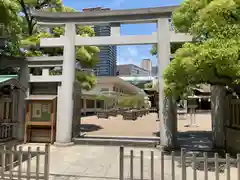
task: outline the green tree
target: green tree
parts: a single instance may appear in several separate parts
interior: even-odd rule
[[[180,95],[184,92],[187,92],[191,87],[201,83],[207,83],[213,85],[230,85],[238,82],[240,72],[239,69],[239,51],[240,29],[239,31],[240,23],[240,5],[234,0],[196,0],[186,0],[181,6],[173,15],[173,22],[175,27],[178,32],[190,33],[198,43],[187,43],[175,53],[175,57],[166,70],[164,74],[165,82],[167,86],[167,92],[171,92],[176,95]]]
[[[140,95],[130,95],[132,96],[127,95],[125,96],[119,97],[118,102],[118,106],[122,108],[141,108],[146,106],[144,100],[144,96]]]
[[[2,22],[6,25],[9,35],[10,33],[11,40],[8,40],[8,45],[6,51],[9,55],[39,56],[46,54],[50,56],[57,56],[63,54],[63,48],[39,48],[40,38],[49,37],[58,37],[64,34],[64,28],[58,27],[51,29],[50,28],[51,34],[48,33],[44,30],[39,27],[31,12],[34,10],[38,10],[56,12],[71,12],[76,11],[72,8],[66,7],[63,5],[61,0],[45,0],[41,1],[37,0],[15,0],[11,1],[7,0],[1,0],[0,3],[1,14],[0,23]],[[76,48],[76,54],[77,62],[82,66],[80,67],[91,69],[95,67],[98,61],[98,54],[100,50],[94,46],[83,46]],[[96,77],[91,73],[80,72],[76,72],[76,80],[80,81],[80,82],[85,90],[91,89],[96,83]],[[78,26],[77,29],[77,34],[83,36],[94,36],[95,34],[92,28],[87,26],[82,27]],[[40,68],[35,68],[36,73],[40,73]],[[22,54],[19,48],[24,48],[24,52]],[[23,15],[19,17],[19,13]]]
[[[171,53],[174,54],[175,53],[177,49],[181,48],[183,44],[181,43],[173,43],[175,44],[171,44]],[[157,45],[153,45],[150,51],[150,54],[154,56],[157,55]]]
[[[20,55],[19,46],[19,42],[21,29],[20,22],[21,24],[21,19],[19,16],[20,7],[18,3],[15,2],[17,1],[4,0],[0,0],[0,30],[1,36],[3,36],[8,39],[6,46],[2,54],[9,55],[13,54],[17,56]]]
[[[210,84],[212,93],[212,110],[213,132],[214,145],[220,148],[224,147],[224,125],[226,105],[228,103],[224,103],[226,94],[225,86],[230,86],[233,84],[238,84],[240,75],[240,63],[239,59],[240,45],[240,4],[238,0],[185,0],[178,10],[175,11],[172,18],[174,26],[177,32],[189,33],[194,37],[195,43],[187,43],[175,53],[175,57],[165,71],[164,76],[166,87],[166,93],[177,96],[181,96],[188,93],[191,89],[199,84]]]

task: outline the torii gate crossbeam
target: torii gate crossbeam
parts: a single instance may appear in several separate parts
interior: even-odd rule
[[[172,12],[178,7],[174,6],[169,7],[149,8],[122,10],[118,10],[94,12],[50,13],[52,12],[33,12],[33,14],[39,23],[48,26],[65,26],[65,35],[58,38],[41,39],[40,47],[64,47],[64,54],[62,78],[62,82],[60,90],[60,94],[58,100],[56,144],[64,144],[63,145],[71,143],[72,139],[72,128],[73,106],[73,89],[75,62],[75,46],[90,45],[125,45],[148,44],[157,44],[158,50],[158,66],[159,72],[158,76],[159,82],[159,99],[160,129],[161,144],[165,146],[171,146],[173,140],[166,138],[169,134],[174,135],[176,127],[175,127],[169,123],[177,117],[172,117],[171,121],[165,118],[164,113],[164,104],[165,96],[163,87],[164,83],[162,73],[169,63],[170,61],[170,42],[183,42],[192,40],[191,36],[183,34],[178,34],[170,30],[169,17],[170,19]],[[76,25],[93,25],[100,24],[103,23],[108,23],[112,24],[111,31],[111,36],[107,37],[81,37],[76,35]],[[127,23],[135,24],[138,23],[148,23],[153,22],[157,24],[157,32],[150,35],[120,36],[120,25]],[[171,109],[171,107],[166,109],[167,111]]]

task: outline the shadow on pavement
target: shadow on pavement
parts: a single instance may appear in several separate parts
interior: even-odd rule
[[[177,141],[180,147],[183,148],[191,150],[209,151],[212,149],[212,132],[210,131],[187,131],[185,132],[178,132],[177,137]]]
[[[188,167],[192,167],[192,159],[193,154],[195,154],[197,158],[203,158],[204,156],[204,152],[208,153],[207,154],[207,157],[213,159],[216,152],[217,151],[212,148],[212,132],[210,131],[189,131],[185,132],[178,132],[177,139],[178,147],[180,147],[181,148],[175,151],[175,156],[180,158],[176,160],[177,162],[179,167],[181,167],[181,160],[180,162],[181,153],[180,149],[183,148],[185,149],[186,157],[188,157],[188,159],[186,162],[186,166]],[[222,174],[225,170],[225,162],[222,160],[226,157],[224,153],[218,153],[220,162],[218,163],[219,167],[219,170]],[[215,171],[215,164],[213,160],[207,162],[207,167],[206,167],[208,171]],[[202,171],[204,171],[204,161],[202,160],[197,162],[196,163],[196,169]],[[237,164],[231,161],[230,166],[233,167],[237,167]],[[170,152],[166,152],[167,155],[170,155]]]
[[[90,132],[97,131],[101,129],[102,129],[104,128],[95,124],[81,124],[80,129],[81,132]]]

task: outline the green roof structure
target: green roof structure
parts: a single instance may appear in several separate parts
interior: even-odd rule
[[[26,87],[25,87],[20,83],[18,79],[18,75],[0,75],[0,87],[7,85],[12,85],[16,86],[16,87],[21,89],[25,91],[26,89]]]
[[[0,83],[2,83],[8,81],[12,79],[18,79],[18,75],[0,75]]]

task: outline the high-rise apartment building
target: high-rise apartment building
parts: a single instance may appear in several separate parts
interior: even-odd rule
[[[141,68],[146,69],[149,73],[149,75],[151,75],[152,67],[152,61],[149,59],[143,59],[141,62]]]
[[[106,46],[99,46],[100,50],[99,57],[99,62],[94,70],[96,75],[99,76],[116,76],[117,66],[117,47],[114,45],[110,45]],[[99,25],[94,25],[94,29],[96,37],[97,36],[111,36],[111,25],[109,24],[103,24]],[[84,12],[89,11],[107,11],[112,10],[109,8],[98,7],[94,8],[89,8],[83,9]]]

